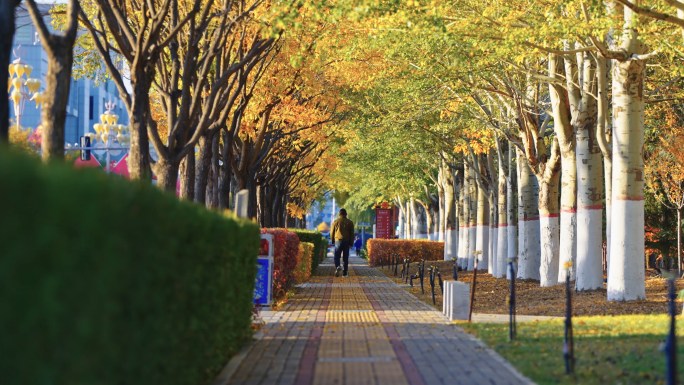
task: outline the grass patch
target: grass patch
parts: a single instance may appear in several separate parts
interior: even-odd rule
[[[564,330],[563,320],[556,320],[518,323],[518,338],[512,342],[508,342],[508,324],[466,323],[459,324],[468,332],[475,335],[509,361],[526,376],[540,384],[665,384],[665,357],[660,348],[665,339],[669,323],[667,315],[624,315],[622,316],[598,316],[573,318],[573,324],[575,355],[575,376],[566,376],[562,351]],[[684,352],[684,326],[678,318],[677,332],[678,362],[678,378],[684,378],[684,367],[681,363]]]

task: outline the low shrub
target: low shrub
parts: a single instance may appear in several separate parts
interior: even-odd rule
[[[375,266],[390,262],[393,255],[397,255],[401,258],[409,258],[412,263],[424,259],[427,261],[444,260],[444,242],[431,241],[427,240],[411,240],[389,239],[369,239],[367,242],[367,252],[370,266]]]
[[[300,242],[299,247],[299,256],[297,265],[295,268],[295,281],[297,284],[306,282],[311,276],[311,271],[312,261],[314,250],[314,244],[307,242]]]
[[[263,228],[260,232],[274,235],[274,262],[273,285],[273,299],[279,299],[284,297],[287,291],[295,283],[294,274],[295,268],[297,265],[297,259],[299,255],[299,238],[295,233],[282,228]]]
[[[136,183],[107,175],[99,170],[76,170],[64,164],[45,164],[0,146],[0,304],[0,342],[2,383],[7,385],[30,384],[209,384],[228,361],[251,337],[251,313],[259,238],[258,226],[245,221],[225,218],[194,204],[182,202],[147,183]]]
[[[320,262],[324,260],[327,254],[328,245],[328,241],[320,232],[316,231],[297,229],[290,229],[299,236],[300,241],[305,242],[311,242],[314,246],[313,254],[316,258],[312,258],[311,272],[315,271]]]

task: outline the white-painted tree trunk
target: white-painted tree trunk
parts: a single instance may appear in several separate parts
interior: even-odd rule
[[[540,218],[542,222],[542,245],[541,286],[549,286],[564,282],[569,272],[571,277],[573,270],[564,268],[564,262],[574,262],[576,247],[576,184],[575,139],[571,122],[572,112],[580,109],[580,93],[577,86],[580,81],[577,71],[577,63],[574,57],[569,56],[564,59],[554,54],[549,54],[548,75],[558,81],[548,84],[554,121],[553,125],[560,157],[561,175],[561,185],[560,208],[558,208],[557,187],[555,179],[558,178],[553,169],[555,160],[551,157],[547,160],[541,185],[545,198],[540,197]],[[552,150],[557,147],[554,142]]]
[[[475,172],[472,167],[468,167],[467,170],[468,171],[467,176],[469,179],[468,187],[469,185],[468,198],[469,207],[468,230],[468,246],[467,257],[468,259],[467,270],[471,271],[474,270],[475,251],[477,250],[477,223],[478,187],[475,178]]]
[[[468,252],[470,247],[469,242],[469,228],[470,208],[469,185],[472,181],[468,177],[468,169],[464,161],[463,187],[460,192],[459,199],[461,207],[459,214],[459,226],[460,230],[459,232],[460,238],[459,243],[460,249],[459,256],[460,262],[459,266],[463,269],[467,269],[468,263]]]
[[[444,231],[445,253],[444,259],[449,260],[456,259],[458,252],[458,206],[456,203],[456,197],[458,189],[453,171],[445,163],[444,174]]]
[[[438,199],[438,212],[437,214],[438,218],[436,226],[435,225],[437,234],[436,240],[444,242],[445,240],[446,221],[445,216],[446,211],[445,202],[446,197],[445,186],[446,184],[444,172],[445,172],[445,164],[443,159],[441,159],[439,168],[437,181]],[[446,248],[445,246],[445,260],[446,258]]]
[[[517,169],[513,154],[514,152],[514,145],[509,142],[508,145],[508,174],[506,190],[506,195],[507,207],[506,211],[507,225],[507,260],[514,261],[514,275],[517,271],[518,233],[518,229],[516,217],[516,203]],[[506,271],[506,276],[509,280],[513,278],[507,264]]]
[[[605,237],[604,241],[606,245],[606,274],[610,275],[611,247],[612,212],[612,162],[612,158],[607,161],[604,157],[603,167],[604,166],[605,210],[606,227],[605,232]]]
[[[558,191],[560,175],[557,172],[550,180],[542,183],[540,189],[539,205],[541,248],[540,279],[540,286],[545,287],[552,286],[558,284],[559,255],[560,233],[560,216],[558,210],[558,200],[559,196]]]
[[[497,192],[498,196],[497,203],[497,216],[498,216],[496,229],[496,248],[494,254],[496,259],[495,268],[492,274],[499,279],[506,276],[506,267],[508,256],[508,193],[508,184],[506,172],[506,168],[508,161],[508,153],[503,151],[499,142],[497,139],[498,167],[498,175]]]
[[[578,211],[577,212],[577,246],[576,277],[575,286],[577,291],[591,290],[603,288],[602,245],[602,226],[603,192],[601,153],[596,135],[596,126],[598,115],[598,106],[596,100],[593,96],[598,88],[594,84],[595,74],[593,70],[593,59],[586,58],[585,63],[585,87],[580,110],[573,120],[576,133],[577,145],[576,150]]]
[[[405,226],[406,228],[405,219],[405,210],[401,198],[397,197],[395,200],[396,205],[399,211],[398,218],[398,237],[403,238],[405,238]]]
[[[412,216],[412,239],[428,239],[427,222],[427,216],[429,213],[425,211],[423,207],[413,196],[410,200],[411,204]]]
[[[632,55],[644,54],[644,47],[638,39],[637,30],[637,17],[625,6],[625,25],[622,42],[622,47],[628,55],[624,60],[616,60],[614,65],[613,80],[613,149],[611,235],[611,252],[607,290],[608,300],[617,301],[645,299],[644,238],[643,162],[642,155],[644,136],[644,102],[643,98],[645,69],[645,61]]]
[[[566,89],[557,82],[549,82],[549,93],[553,115],[555,137],[552,142],[549,156],[537,171],[540,186],[539,203],[541,246],[540,285],[544,287],[558,284],[560,244],[560,221],[559,192],[560,170],[562,162],[562,152],[566,155],[566,189],[565,204],[569,211],[574,209],[574,160],[574,143],[573,143],[569,95]],[[549,77],[562,80],[561,73],[565,70],[562,62],[555,54],[550,54],[548,63]],[[572,220],[566,220],[563,236],[569,238],[564,245],[567,259],[572,259],[572,255],[574,240],[574,228],[570,227]]]
[[[467,222],[468,214],[466,213],[468,209],[466,201],[467,181],[464,174],[463,180],[463,184],[458,194],[458,219],[459,217],[458,224],[459,228],[458,237],[458,266],[463,269],[467,267],[467,259],[466,255],[467,251]]]
[[[524,155],[518,148],[517,152],[518,188],[518,261],[517,278],[524,279],[531,279],[540,280],[539,270],[541,256],[540,241],[540,229],[538,205],[538,197],[539,191],[536,177],[532,173]]]
[[[595,137],[601,151],[603,160],[604,194],[605,199],[606,221],[605,237],[606,251],[606,264],[609,265],[610,259],[610,240],[611,218],[612,178],[612,145],[611,120],[609,115],[608,84],[608,60],[600,54],[596,56],[597,68],[597,121]],[[605,270],[609,271],[607,265]]]
[[[554,130],[558,139],[561,157],[561,187],[560,210],[560,235],[558,283],[565,283],[567,273],[571,273],[569,278],[574,279],[574,275],[576,255],[576,225],[577,221],[576,214],[577,203],[576,194],[577,177],[576,172],[575,141],[573,121],[563,119],[558,125],[554,120]],[[558,77],[561,82],[560,70],[564,72],[567,99],[563,96],[563,102],[567,102],[569,108],[560,108],[557,113],[566,114],[570,118],[574,118],[582,108],[581,104],[582,98],[580,91],[581,82],[587,80],[580,77],[577,69],[578,63],[575,57],[567,56],[564,60],[559,57],[555,58],[559,62],[555,72],[551,76]],[[571,269],[564,268],[567,262],[571,263]],[[554,70],[550,67],[550,71]]]
[[[489,254],[489,203],[486,191],[482,188],[478,188],[477,195],[477,213],[476,236],[476,248],[478,263],[478,270],[488,270]]]
[[[405,239],[412,239],[413,217],[412,211],[412,207],[411,203],[409,199],[404,200],[404,204],[405,210],[404,208],[406,222],[405,229]]]
[[[490,258],[488,266],[488,273],[496,277],[498,273],[498,258],[497,254],[498,232],[498,228],[496,224],[494,224],[489,226],[489,254]]]
[[[569,271],[571,280],[574,278],[577,244],[576,181],[577,183],[574,144],[569,153],[561,156],[561,202],[559,230],[560,235],[559,252],[559,260],[558,283],[564,283],[566,279],[566,275]],[[564,264],[569,261],[573,264],[570,270],[564,269]]]

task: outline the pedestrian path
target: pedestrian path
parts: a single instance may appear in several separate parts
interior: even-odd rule
[[[329,384],[338,385],[372,384],[407,385],[466,384],[527,384],[531,383],[494,352],[444,318],[440,312],[417,299],[361,259],[351,257],[348,277],[334,277],[334,268],[331,257],[324,261],[310,281],[298,287],[296,295],[280,310],[261,312],[265,323],[257,339],[249,349],[231,363],[227,384],[268,384],[291,385]]]

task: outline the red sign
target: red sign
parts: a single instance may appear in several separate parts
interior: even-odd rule
[[[377,207],[376,210],[376,238],[383,239],[390,239],[394,238],[393,215],[393,210],[390,208],[381,208]]]

